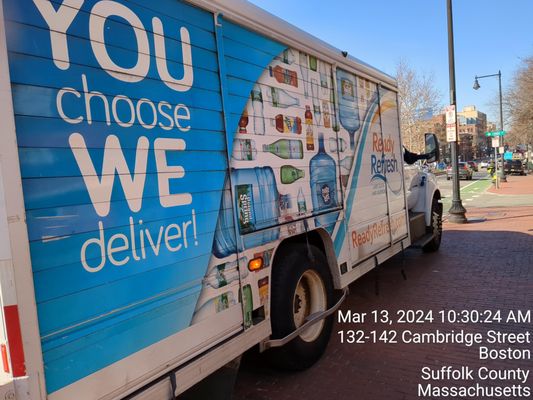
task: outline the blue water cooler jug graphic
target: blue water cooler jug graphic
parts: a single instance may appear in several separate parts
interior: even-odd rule
[[[253,232],[277,225],[280,217],[279,198],[274,172],[271,167],[257,167],[246,169],[231,169],[234,199],[232,199],[228,181],[225,188],[221,204],[213,245],[213,254],[219,258],[223,258],[237,251],[237,246],[240,251],[244,249],[262,245],[278,239],[279,235],[279,228],[275,228],[256,233]],[[235,206],[236,220],[239,234],[244,236],[242,241],[236,240],[235,235],[233,212]]]
[[[354,151],[355,145],[355,132],[360,128],[360,120],[357,93],[356,77],[340,69],[337,69],[337,83],[339,98],[339,116],[341,125],[348,131],[350,139],[350,149]]]
[[[325,150],[323,134],[320,131],[318,137],[319,148],[318,152],[310,161],[310,176],[311,194],[314,214],[320,213],[328,210],[337,208],[338,204],[337,197],[337,189],[336,166],[332,157],[327,154]],[[315,216],[316,225],[324,227],[331,235],[338,216],[339,212],[334,212],[326,214]]]

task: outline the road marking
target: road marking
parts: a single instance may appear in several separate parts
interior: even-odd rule
[[[475,198],[480,197],[480,195],[474,195],[471,197]]]
[[[464,201],[473,201],[473,199],[471,198],[469,198]]]

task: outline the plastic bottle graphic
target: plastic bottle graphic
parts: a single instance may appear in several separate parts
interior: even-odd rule
[[[347,147],[347,143],[346,142],[343,138],[329,138],[329,148],[330,152],[334,153],[339,152],[343,152],[345,151]]]
[[[320,131],[318,135],[319,148],[318,152],[310,161],[310,176],[311,194],[313,206],[313,213],[316,214],[337,207],[337,190],[336,167],[333,158],[328,155],[325,150],[323,134]],[[315,221],[318,226],[323,226],[331,233],[333,229],[332,224],[336,221],[338,213],[329,213],[316,216]]]
[[[308,151],[313,151],[314,149],[314,143],[313,120],[312,121],[313,116],[312,113],[310,109],[310,106],[306,105],[305,107],[306,109],[305,113],[306,135],[306,147]]]
[[[280,179],[283,184],[289,184],[293,183],[297,180],[302,178],[305,176],[305,172],[302,170],[290,165],[283,165],[280,169]]]
[[[251,326],[253,323],[252,315],[253,313],[253,299],[251,285],[247,283],[242,289],[242,297],[244,316],[244,325],[246,328]]]
[[[266,304],[268,299],[269,285],[269,278],[268,276],[257,281],[258,285],[260,302],[261,306]]]
[[[307,211],[307,207],[305,197],[302,189],[300,186],[297,197],[298,215],[305,215]]]
[[[253,121],[254,123],[254,134],[259,135],[265,135],[265,125],[263,107],[263,98],[261,90],[257,85],[251,92],[252,105],[254,113]]]
[[[295,61],[295,57],[294,53],[292,49],[285,49],[281,54],[281,56],[279,57],[282,62],[289,65],[294,63]]]
[[[340,172],[341,184],[345,187],[346,187],[348,182],[351,169],[353,161],[353,156],[348,156],[341,160],[340,163]]]
[[[192,322],[191,324],[194,324],[210,316],[225,310],[236,304],[234,296],[232,292],[226,292],[218,296],[209,300],[201,305],[197,307],[193,315]]]
[[[279,114],[275,116],[274,123],[277,131],[281,133],[290,133],[301,134],[302,132],[301,119],[298,117],[286,116]]]
[[[308,67],[307,54],[303,53],[304,52],[299,52],[299,64],[302,78],[303,82],[304,92],[305,98],[309,98],[308,87],[308,72],[309,74]]]
[[[355,132],[360,128],[360,123],[359,110],[357,98],[357,89],[355,76],[337,68],[337,81],[339,100],[339,116],[341,125],[348,131],[350,138],[350,147],[353,151],[355,147]]]
[[[232,158],[236,160],[251,161],[256,159],[257,151],[255,141],[250,139],[235,139],[233,143],[233,147]]]
[[[334,132],[339,132],[340,128],[337,118],[335,107],[335,95],[334,90],[330,90],[330,102],[333,106],[332,115],[332,128]],[[333,78],[331,78],[331,87],[334,87],[333,82]]]
[[[319,88],[318,83],[316,79],[311,79],[311,90],[312,94],[313,112],[317,126],[321,124],[321,117],[320,102],[318,96],[318,92]]]
[[[318,62],[316,57],[311,55],[309,55],[309,68],[313,71],[317,71],[317,62]]]
[[[327,100],[323,100],[322,103],[322,108],[324,116],[324,127],[326,128],[330,128],[331,126],[331,122],[329,108],[329,104]]]
[[[239,128],[239,133],[242,134],[246,134],[247,132],[246,126],[248,125],[249,121],[247,110],[245,109],[242,114],[238,124]]]
[[[216,289],[227,285],[234,281],[238,280],[240,276],[243,279],[247,277],[249,271],[246,267],[247,263],[247,257],[242,257],[238,260],[237,260],[220,264],[213,267],[208,270],[204,278],[203,283],[205,287],[210,287]],[[239,273],[239,263],[242,267]]]
[[[285,90],[275,87],[271,87],[267,94],[268,97],[274,107],[286,108],[292,106],[298,106],[300,103],[298,98],[293,96]]]
[[[276,240],[279,236],[279,230],[277,226],[279,219],[279,198],[274,171],[269,167],[258,167],[254,168],[232,169],[232,180],[234,187],[235,198],[232,198],[228,178],[226,181],[214,238],[212,252],[217,258],[223,258],[237,251],[262,245]],[[233,212],[234,207],[236,209],[239,232],[243,237],[236,241],[235,234]],[[262,232],[252,235],[245,235],[256,230],[262,230]]]
[[[278,65],[273,68],[271,65],[269,68],[270,76],[272,76],[280,83],[287,84],[298,88],[298,77],[297,72],[282,67]]]
[[[301,140],[281,139],[273,143],[267,145],[263,145],[263,152],[269,152],[281,158],[286,159],[303,159],[303,146]]]
[[[320,66],[319,71],[320,69],[319,75],[320,73],[320,81],[321,87],[327,89],[328,87],[328,78],[327,67],[326,63],[322,62],[319,63]]]
[[[292,200],[290,196],[290,194],[281,194],[279,195],[280,215],[282,218],[288,215],[289,211],[292,207]]]

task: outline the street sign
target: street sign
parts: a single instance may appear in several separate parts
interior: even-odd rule
[[[499,144],[500,140],[500,137],[498,136],[494,137],[492,137],[492,147],[495,148],[499,147],[500,143]]]
[[[455,105],[450,105],[445,108],[446,122],[446,132],[447,142],[453,142],[457,141],[456,120],[456,114]]]
[[[506,132],[502,130],[500,131],[495,131],[487,132],[484,134],[488,137],[496,137],[503,136],[507,133]]]

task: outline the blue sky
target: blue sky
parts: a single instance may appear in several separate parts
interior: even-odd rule
[[[449,80],[446,0],[350,0],[251,0],[251,2],[311,34],[393,76],[397,62],[402,59],[420,73],[433,74],[436,88],[442,93],[442,104],[449,104]],[[489,120],[498,121],[498,108],[490,104],[498,102],[498,77],[480,79],[481,88],[476,91],[472,89],[475,75],[495,74],[501,69],[503,90],[510,83],[513,75],[520,64],[520,59],[533,55],[533,0],[454,0],[453,5],[457,104],[460,109],[466,105],[476,105],[479,110],[488,114]]]

